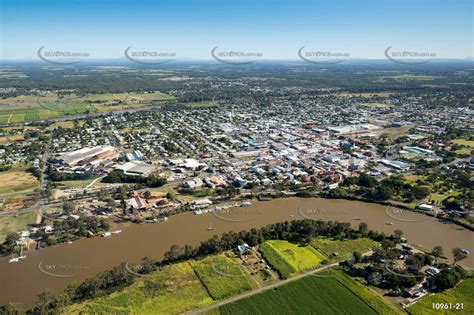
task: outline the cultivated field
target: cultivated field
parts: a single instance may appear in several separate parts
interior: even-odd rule
[[[338,281],[342,285],[352,292],[379,314],[389,315],[393,314],[393,315],[402,313],[401,311],[396,309],[395,307],[384,300],[382,296],[364,284],[360,282],[356,279],[351,277],[340,270],[333,270],[328,273],[335,277]]]
[[[157,102],[170,100],[175,97],[157,91],[152,93],[120,93],[114,94],[110,93],[104,94],[94,94],[83,96],[72,94],[65,96],[59,96],[54,93],[50,93],[40,96],[19,96],[0,100],[0,123],[14,123],[37,120],[42,120],[61,117],[71,115],[93,113],[142,107]]]
[[[311,247],[303,247],[296,244],[293,244],[286,241],[273,240],[266,242],[260,246],[260,250],[267,261],[271,266],[279,272],[281,278],[286,279],[293,273],[313,267],[319,264],[319,263],[326,258]]]
[[[209,293],[213,299],[217,300],[238,294],[245,291],[251,290],[253,287],[252,282],[244,268],[237,259],[227,257],[223,254],[213,256],[209,256],[201,260],[191,262],[192,267],[199,278],[206,287]]]
[[[82,312],[89,314],[116,314],[120,313],[127,314],[173,314],[182,313],[192,309],[203,307],[212,303],[213,299],[209,296],[188,262],[183,262],[166,267],[151,274],[151,277],[144,280],[139,280],[132,285],[122,290],[94,300],[71,306],[64,312],[68,314],[77,314]],[[149,283],[148,287],[144,287],[147,280]]]
[[[474,307],[474,278],[468,278],[460,283],[457,287],[447,290],[441,293],[430,296],[426,296],[422,298],[415,304],[407,308],[408,313],[416,315],[421,314],[472,314]],[[433,303],[451,303],[452,310],[433,309]],[[462,303],[462,309],[459,303]],[[455,309],[457,305],[458,309]]]
[[[269,290],[242,300],[222,306],[217,310],[221,314],[329,314],[378,314],[365,301],[348,289],[335,277],[316,277],[308,276],[304,278],[290,283],[273,290]]]

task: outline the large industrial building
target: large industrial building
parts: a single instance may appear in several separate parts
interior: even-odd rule
[[[117,158],[119,154],[115,148],[111,146],[97,146],[95,147],[88,147],[84,148],[61,155],[52,160],[54,162],[72,168],[78,166],[92,166],[94,167],[112,159]]]
[[[115,170],[116,170],[120,171],[127,175],[136,176],[147,176],[151,174],[156,168],[154,165],[150,164],[140,161],[131,161],[126,163],[115,168]]]

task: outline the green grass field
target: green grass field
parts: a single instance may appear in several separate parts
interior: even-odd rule
[[[473,314],[474,308],[474,278],[468,278],[460,283],[457,287],[447,290],[441,293],[430,296],[426,296],[422,298],[415,304],[407,308],[408,313],[416,315],[421,314],[453,314],[457,313],[462,314]],[[449,310],[443,310],[433,309],[433,303],[451,303],[453,308],[458,303],[463,303],[463,309],[458,311],[453,309]]]
[[[380,244],[372,240],[367,238],[363,238],[351,240],[332,240],[324,238],[316,238],[310,243],[314,248],[326,256],[332,261],[346,260],[348,256],[352,255],[355,250],[361,253],[367,252],[371,248]],[[339,256],[335,256],[332,254],[337,252]]]
[[[274,240],[266,242],[260,246],[260,250],[267,261],[271,266],[279,272],[281,278],[286,279],[293,273],[313,267],[319,264],[325,257],[311,247],[302,247],[296,244],[290,243],[286,241]]]
[[[80,314],[78,313],[93,314],[173,314],[182,313],[192,309],[203,307],[214,302],[199,280],[188,262],[184,262],[171,265],[153,273],[150,278],[143,280],[139,280],[132,285],[122,290],[97,299],[68,307],[63,313],[68,314]],[[145,281],[151,281],[156,287],[156,291],[145,288]]]
[[[223,254],[214,256],[210,256],[200,260],[191,262],[192,267],[199,278],[206,287],[209,293],[213,299],[218,300],[253,289],[252,282],[244,268],[237,259],[227,257]]]
[[[315,277],[309,276],[304,278],[290,283],[273,290],[266,291],[236,302],[221,306],[217,311],[221,314],[325,314],[377,314],[377,312],[372,306],[341,282],[338,277]],[[379,308],[383,312],[379,314],[394,314],[387,305],[386,308]],[[349,280],[354,281],[350,277]],[[380,303],[385,304],[381,300]]]
[[[459,138],[451,141],[453,143],[464,146],[474,148],[474,141],[470,140],[462,139],[463,138]]]
[[[55,118],[71,115],[110,111],[132,108],[137,108],[157,102],[175,99],[170,95],[157,91],[152,93],[120,93],[114,94],[110,93],[102,94],[92,94],[84,96],[79,96],[72,94],[59,98],[57,94],[51,93],[41,96],[27,96],[23,95],[12,98],[1,99],[1,103],[5,105],[0,107],[0,123],[14,123]]]
[[[15,215],[0,215],[0,242],[4,241],[7,234],[11,232],[18,232],[22,230],[27,228],[29,224],[34,224],[36,216],[34,212],[25,212],[27,213],[22,213]]]

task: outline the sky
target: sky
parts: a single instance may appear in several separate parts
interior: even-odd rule
[[[284,1],[248,0],[227,1],[143,0],[126,1],[112,0],[0,0],[0,59],[37,59],[37,50],[43,46],[47,49],[86,53],[92,58],[123,58],[125,49],[131,46],[137,50],[171,52],[176,54],[177,59],[211,59],[211,49],[218,45],[218,49],[261,53],[264,59],[298,59],[297,50],[304,46],[309,50],[348,53],[351,58],[384,58],[384,51],[389,45],[399,50],[434,52],[439,58],[473,58],[473,0],[349,0],[343,1],[333,0],[288,0]]]

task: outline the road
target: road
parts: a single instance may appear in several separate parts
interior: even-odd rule
[[[41,178],[40,188],[41,190],[40,199],[38,203],[37,209],[37,213],[38,215],[36,219],[36,224],[40,224],[42,220],[43,212],[43,207],[45,203],[45,198],[47,198],[46,193],[47,180],[46,179],[47,176],[45,172],[46,170],[46,165],[50,155],[50,149],[52,144],[53,136],[51,135],[46,145],[45,150],[41,158],[42,166],[41,172],[43,176]]]

